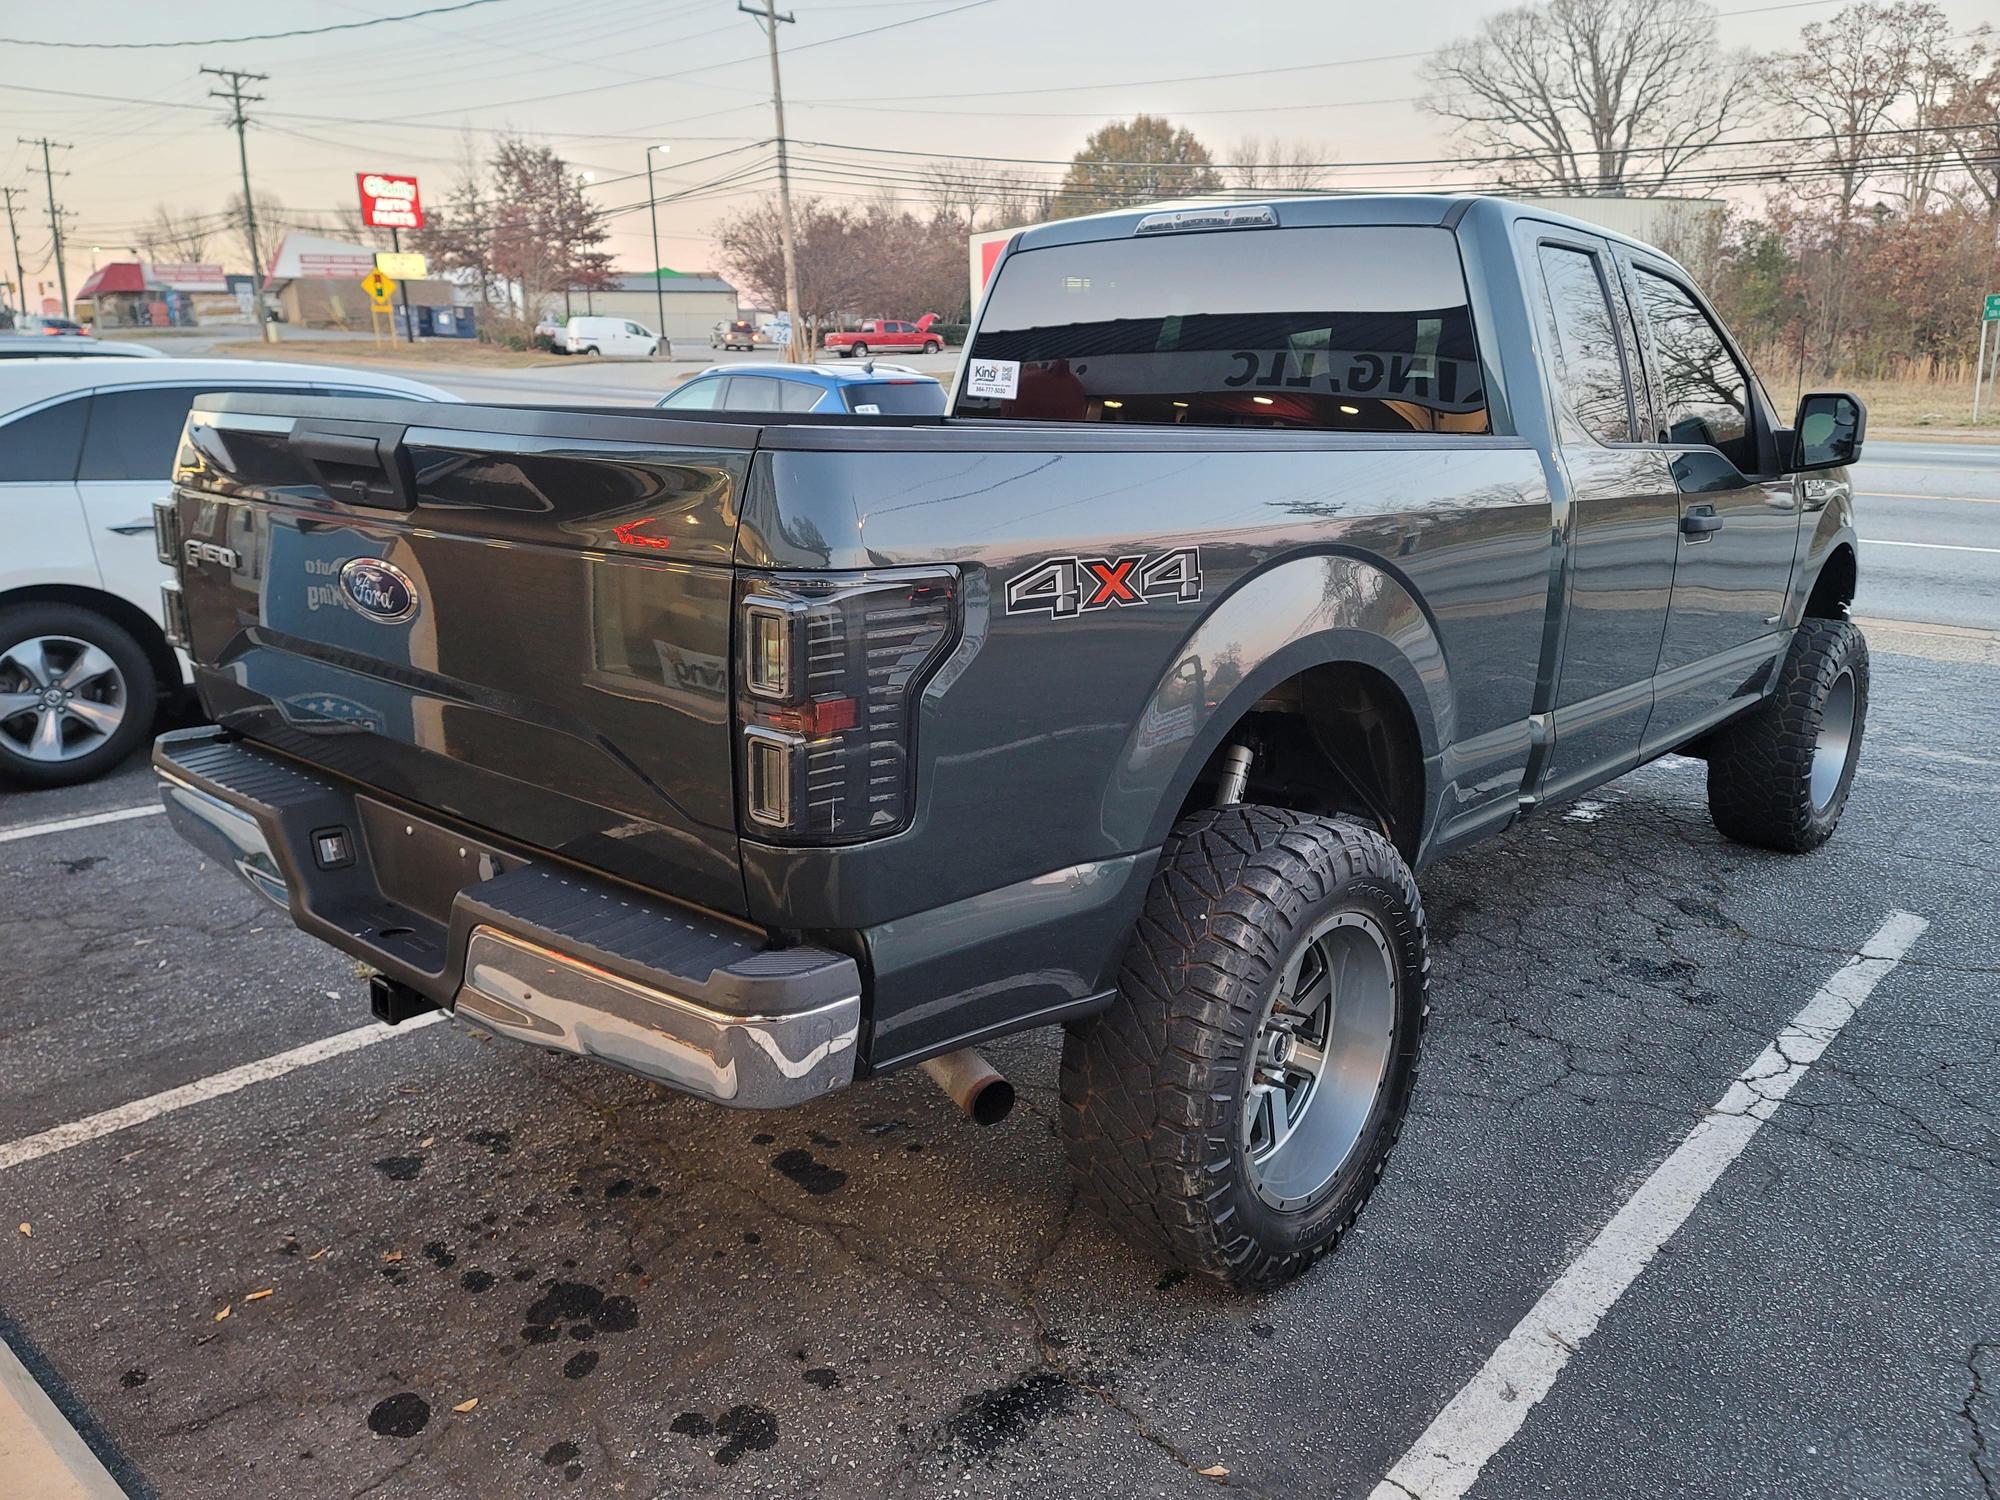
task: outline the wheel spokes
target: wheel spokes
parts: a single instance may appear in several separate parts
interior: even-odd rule
[[[83,723],[96,733],[107,737],[114,733],[123,721],[124,712],[121,706],[78,698],[69,701],[64,707],[67,714]]]
[[[116,671],[115,663],[100,647],[86,644],[69,665],[56,679],[54,685],[73,691],[79,690],[86,684]]]
[[[43,706],[43,701],[38,693],[24,692],[0,692],[0,722],[25,712],[35,711]]]
[[[55,761],[63,759],[62,715],[52,711],[44,711],[39,716],[34,734],[29,743],[27,750],[29,758],[40,761]]]
[[[49,687],[52,671],[47,656],[47,642],[40,638],[17,643],[0,656],[0,668],[11,668],[27,679],[32,686],[39,689]]]

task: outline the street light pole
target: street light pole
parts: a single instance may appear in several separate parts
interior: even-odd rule
[[[654,145],[647,148],[646,159],[653,257],[655,264],[653,275],[656,293],[656,333],[664,344],[667,336],[664,327],[664,296],[661,280],[662,272],[653,171],[655,153],[670,153],[670,145]]]

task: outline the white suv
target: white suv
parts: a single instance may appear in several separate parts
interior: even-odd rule
[[[83,782],[111,768],[150,737],[159,708],[180,698],[188,681],[185,664],[167,644],[160,622],[160,586],[171,574],[154,553],[152,502],[166,497],[181,429],[196,395],[228,391],[366,395],[428,401],[456,400],[443,390],[391,375],[329,367],[212,359],[120,360],[50,359],[0,362],[0,781],[43,787]]]

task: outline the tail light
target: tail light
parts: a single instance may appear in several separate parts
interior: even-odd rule
[[[738,591],[737,674],[742,821],[747,834],[780,842],[838,843],[886,835],[906,827],[912,811],[915,697],[958,636],[958,577],[952,570],[884,570],[850,573],[743,575]]]
[[[174,500],[170,498],[152,502],[153,532],[156,556],[161,563],[171,566],[177,565],[179,560],[180,541],[177,506]]]

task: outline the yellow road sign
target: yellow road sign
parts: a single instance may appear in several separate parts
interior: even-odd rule
[[[376,252],[375,257],[375,268],[386,276],[408,280],[423,279],[427,273],[427,261],[424,255],[414,252]]]
[[[361,279],[361,287],[377,305],[387,303],[397,287],[397,282],[377,268]]]

